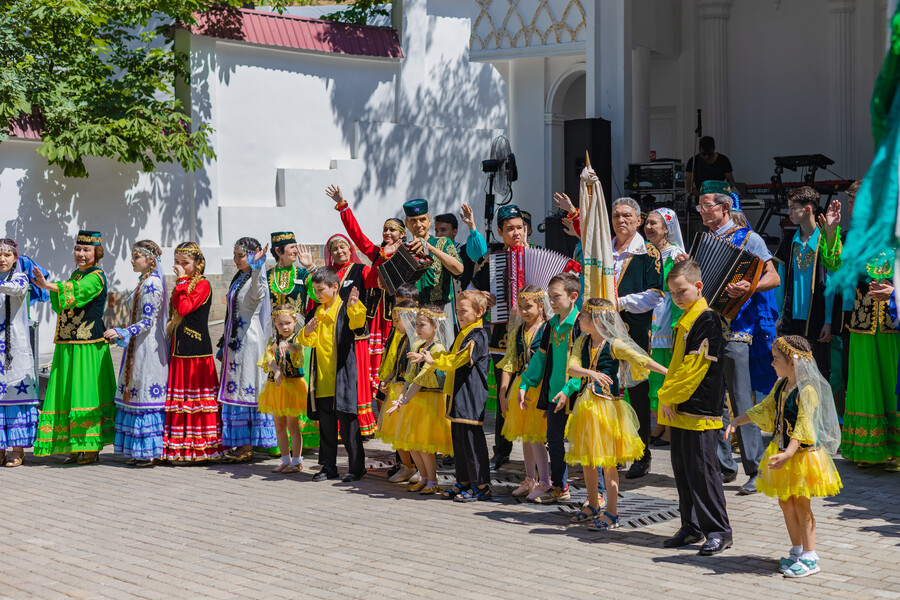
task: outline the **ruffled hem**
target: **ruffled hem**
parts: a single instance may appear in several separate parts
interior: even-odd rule
[[[25,448],[30,447],[34,444],[37,431],[38,415],[38,410],[36,406],[31,404],[12,405],[0,406],[0,448],[19,447]]]
[[[396,450],[418,451],[430,453],[439,452],[443,454],[452,455],[452,440],[450,422],[445,416],[446,404],[446,396],[438,392],[426,392],[420,391],[410,402],[396,411],[400,414],[392,447]]]
[[[518,400],[518,393],[521,377],[517,376],[510,386],[507,398],[507,413],[501,434],[509,441],[538,442],[546,442],[546,432],[547,428],[546,411],[537,409],[537,402],[540,390],[536,388],[530,388],[526,394],[526,410],[521,409]]]
[[[34,448],[34,456],[45,456],[57,454],[69,454],[77,452],[90,452],[99,451],[115,440],[115,403],[111,402],[96,408],[63,413],[40,413]]]
[[[388,385],[386,397],[379,415],[377,425],[376,438],[387,444],[393,444],[395,439],[401,411],[396,411],[392,413],[387,412],[394,400],[396,400],[403,387],[403,383],[392,383]]]
[[[270,414],[274,416],[291,416],[296,417],[307,412],[307,383],[301,378],[284,379],[279,386],[275,386],[273,382],[268,382],[259,398],[258,412]]]
[[[115,428],[114,451],[139,460],[149,460],[161,457],[163,453],[163,437],[165,425],[165,411],[161,409],[152,411],[140,410],[135,411],[120,407],[116,419]]]
[[[633,409],[627,402],[596,397],[585,391],[577,401],[574,413],[569,417],[565,434],[569,441],[566,462],[588,466],[610,466],[639,459],[644,455],[645,446],[638,433],[638,422],[636,414]]]
[[[254,447],[269,448],[277,446],[277,439],[272,415],[260,413],[255,407],[247,407],[222,404],[222,447],[237,447],[249,445]]]
[[[837,495],[842,488],[842,481],[831,456],[822,448],[811,450],[800,450],[779,469],[773,470],[768,467],[770,457],[780,452],[776,443],[770,443],[760,463],[757,490],[767,496],[784,500],[794,497],[825,497]]]

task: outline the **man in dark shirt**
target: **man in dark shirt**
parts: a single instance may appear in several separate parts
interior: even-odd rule
[[[710,136],[703,136],[699,142],[699,154],[688,160],[685,170],[685,186],[691,195],[698,195],[703,182],[709,180],[725,180],[734,188],[734,180],[730,160],[724,155],[718,153],[715,149],[715,140]]]

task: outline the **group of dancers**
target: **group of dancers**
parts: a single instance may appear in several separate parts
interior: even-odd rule
[[[445,235],[436,238],[425,199],[404,203],[405,220],[387,219],[379,245],[365,237],[338,187],[326,190],[348,234],[329,237],[323,267],[290,231],[272,233],[268,246],[246,236],[234,244],[235,274],[227,292],[224,334],[215,349],[208,325],[212,296],[203,253],[195,242],[179,243],[174,252],[174,287],[169,294],[160,266],[161,248],[149,239],[134,243],[131,262],[139,281],[130,298],[128,326],[107,328],[104,323],[107,289],[101,233],[81,230],[74,245],[75,272],[66,280],[53,281],[8,238],[0,241],[0,446],[6,467],[22,466],[28,446],[36,456],[66,454],[65,463],[91,464],[109,442],[135,466],[149,467],[161,462],[250,461],[255,448],[279,448],[281,474],[303,470],[303,445],[317,447],[319,469],[311,479],[357,481],[366,475],[363,436],[374,434],[397,450],[399,461],[389,480],[409,484],[409,491],[465,502],[491,501],[491,460],[483,426],[491,387],[498,398],[496,465],[504,442],[522,442],[526,479],[512,494],[540,503],[569,501],[568,466],[581,465],[589,499],[571,520],[597,530],[618,529],[619,468],[630,462],[627,478],[640,477],[650,469],[650,444],[668,439],[681,513],[681,529],[664,545],[678,547],[703,542],[700,555],[716,555],[733,544],[722,485],[736,469],[728,438],[736,433],[751,488],[779,499],[792,544],[779,569],[788,577],[803,577],[819,571],[810,498],[838,494],[842,484],[831,457],[842,441],[830,385],[817,364],[824,335],[808,326],[824,286],[815,284],[820,264],[834,269],[840,261],[840,206],[830,207],[817,229],[812,205],[792,200],[791,213],[800,227],[784,264],[771,276],[771,254],[753,300],[730,323],[706,305],[700,266],[686,255],[676,215],[668,209],[652,210],[645,218],[646,241],[637,231],[642,219],[639,205],[628,197],[613,202],[616,299],[586,298],[577,258],[545,288],[526,286],[519,290],[510,323],[488,323],[487,314],[493,298],[484,282],[488,244],[475,225],[472,210],[463,205],[461,217],[471,231],[465,243],[455,243],[458,222],[454,214],[435,217]],[[698,209],[711,231],[755,252],[756,235],[740,219],[727,182],[704,182]],[[53,362],[41,410],[29,333],[29,305],[44,295],[58,315]],[[377,267],[392,258],[402,245],[430,261],[424,274],[389,294]],[[784,302],[809,318],[795,319],[782,337],[760,333],[770,292],[780,285],[788,287]],[[497,211],[497,231],[504,249],[528,244],[531,217],[512,204]],[[438,485],[437,455],[453,456],[456,482],[445,490]],[[580,235],[580,213],[564,195],[556,195],[570,233]],[[851,341],[849,405],[862,366]],[[897,455],[889,442],[877,457],[869,444],[862,462],[885,462]],[[760,429],[774,434],[770,445],[758,454],[750,442]],[[842,449],[846,457],[866,431],[845,431]],[[125,349],[117,378],[109,350],[111,342]],[[348,451],[348,469],[342,477],[337,468],[338,443]],[[764,390],[766,400],[743,407],[738,397]],[[885,277],[859,303],[888,303],[876,296]],[[757,373],[773,369],[767,390]],[[887,322],[874,322],[876,345]],[[651,410],[657,413],[657,430],[651,433]],[[265,268],[270,245],[275,267]],[[358,249],[372,264],[363,266]]]

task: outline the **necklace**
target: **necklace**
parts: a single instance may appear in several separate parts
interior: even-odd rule
[[[296,268],[293,264],[289,269],[279,268],[275,268],[270,284],[270,290],[277,295],[286,295],[293,291],[296,278]]]

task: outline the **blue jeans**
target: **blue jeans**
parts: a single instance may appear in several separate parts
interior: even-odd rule
[[[547,414],[547,444],[550,462],[550,476],[552,485],[565,490],[568,484],[568,477],[567,464],[565,460],[565,432],[568,416],[564,410],[554,412],[555,405],[550,404]]]

